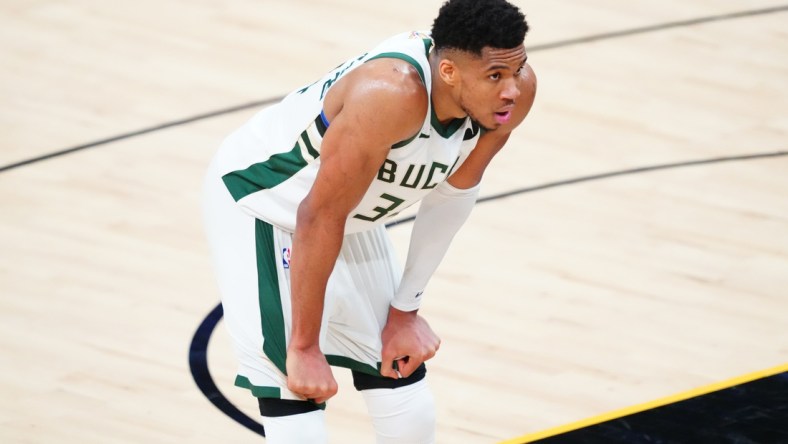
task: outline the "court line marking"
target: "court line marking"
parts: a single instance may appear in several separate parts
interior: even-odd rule
[[[788,11],[788,4],[771,7],[728,13],[670,22],[618,31],[597,34],[539,45],[527,46],[528,53],[535,52],[636,35],[727,20],[770,14]],[[64,149],[13,163],[0,166],[0,173],[24,166],[111,143],[158,131],[188,124],[241,111],[261,107],[281,100],[285,96],[279,96],[238,105],[185,118],[133,131]]]
[[[191,375],[198,388],[209,401],[223,413],[239,424],[260,435],[265,436],[263,425],[245,414],[228,399],[224,395],[215,383],[209,369],[207,359],[207,348],[214,329],[223,316],[223,308],[220,302],[211,311],[200,324],[193,337],[190,345],[188,358]]]
[[[700,387],[648,402],[616,410],[575,422],[541,431],[498,443],[499,444],[526,444],[537,440],[555,436],[612,420],[686,400],[768,377],[788,372],[788,362],[781,365],[767,369],[758,371]]]
[[[282,96],[268,99],[251,102],[193,116],[130,132],[72,147],[17,162],[2,166],[0,166],[0,173],[6,171],[42,161],[59,157],[87,149],[100,146],[162,130],[184,125],[207,119],[237,112],[274,103],[282,99]]]
[[[598,34],[586,37],[574,38],[546,44],[532,46],[530,50],[543,50],[576,45],[617,38],[642,34],[676,28],[685,27],[701,24],[734,19],[781,12],[788,10],[788,4],[771,7],[709,16],[677,21],[669,22],[624,30]]]

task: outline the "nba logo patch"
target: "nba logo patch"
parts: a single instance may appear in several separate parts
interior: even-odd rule
[[[283,248],[282,253],[282,260],[283,268],[285,269],[289,269],[290,267],[291,255],[291,250],[288,246],[288,248]]]

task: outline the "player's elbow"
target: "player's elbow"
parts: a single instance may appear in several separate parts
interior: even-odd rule
[[[347,212],[339,210],[336,206],[321,204],[308,196],[298,206],[296,217],[296,230],[305,230],[313,233],[317,230],[328,232],[344,232],[344,228],[347,217]]]

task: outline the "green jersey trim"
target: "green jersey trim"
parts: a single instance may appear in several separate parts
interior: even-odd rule
[[[289,152],[276,154],[263,162],[256,163],[242,170],[233,171],[222,176],[223,182],[236,202],[253,193],[266,189],[271,189],[287,180],[296,174],[309,163],[304,156],[311,157],[310,161],[318,158],[320,154],[315,148],[307,132],[305,130]]]
[[[423,38],[422,41],[425,47],[425,54],[429,55],[430,52],[434,44],[433,40],[430,38]]]
[[[275,187],[288,179],[304,168],[307,164],[301,153],[300,144],[296,143],[292,150],[286,153],[282,153],[271,156],[268,160],[254,164],[243,170],[236,170],[221,177],[223,181],[236,202],[254,192]]]
[[[282,373],[287,374],[286,367],[286,347],[284,316],[280,296],[280,292],[276,262],[276,254],[273,233],[273,227],[267,223],[257,219],[255,225],[256,250],[258,277],[258,296],[261,320],[261,325],[264,339],[263,350],[266,355],[277,367]]]
[[[320,113],[315,120],[316,127],[318,132],[321,137],[324,137],[328,127],[329,123],[322,109]]]
[[[418,132],[408,139],[402,141],[393,145],[391,148],[393,149],[397,149],[403,147],[407,145],[417,138],[419,136],[420,132]]]
[[[430,107],[431,109],[431,124],[434,129],[438,132],[438,134],[444,138],[449,138],[461,128],[465,122],[465,118],[458,119],[454,119],[446,125],[442,124],[438,119],[436,113],[435,115],[434,107]]]
[[[471,128],[467,128],[462,141],[467,141],[472,139],[476,137],[479,133],[484,134],[485,131],[483,129],[478,123],[471,119]]]

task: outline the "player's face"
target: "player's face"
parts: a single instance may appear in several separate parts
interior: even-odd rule
[[[498,49],[485,47],[482,52],[481,57],[469,57],[465,59],[461,71],[463,88],[460,97],[460,105],[465,113],[487,130],[493,130],[507,123],[511,120],[515,102],[520,95],[520,91],[522,80],[521,74],[527,58],[524,45],[509,49]]]

